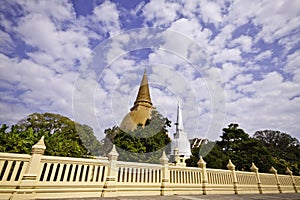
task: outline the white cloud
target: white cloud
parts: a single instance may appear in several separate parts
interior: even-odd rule
[[[299,85],[291,82],[285,82],[282,76],[276,72],[272,72],[264,76],[262,80],[245,83],[240,83],[237,91],[229,91],[231,95],[238,95],[237,92],[241,92],[239,98],[227,103],[227,110],[228,114],[227,121],[239,122],[251,134],[260,129],[267,129],[284,130],[292,133],[297,123],[297,115],[299,115],[299,107],[297,98],[293,99],[292,97],[299,95]]]
[[[113,34],[120,31],[119,13],[115,4],[109,1],[103,1],[105,2],[101,4],[93,9],[94,17],[92,18],[96,23],[100,23],[100,25],[104,32],[109,32]]]
[[[59,22],[69,19],[75,16],[75,13],[72,5],[69,1],[65,0],[54,0],[52,1],[23,1],[17,2],[22,5],[21,6],[25,8],[26,11],[30,13],[34,13],[38,14],[45,15],[50,18],[51,18],[56,21]]]
[[[270,58],[272,55],[272,51],[271,50],[267,50],[265,51],[260,53],[254,58],[259,61]]]
[[[212,23],[216,26],[218,26],[218,25],[222,20],[221,5],[217,4],[217,3],[212,1],[202,0],[200,3],[200,7],[203,21],[206,23]]]
[[[221,51],[221,53],[214,55],[214,61],[215,63],[219,63],[229,61],[240,61],[241,59],[240,53],[241,55],[241,53],[239,49],[229,49],[225,48],[225,49]]]
[[[283,68],[288,72],[292,72],[298,69],[299,69],[300,65],[300,50],[295,51],[294,53],[287,56],[287,65]]]
[[[231,43],[234,45],[239,45],[241,50],[245,52],[249,52],[251,51],[252,43],[252,38],[248,36],[242,35],[238,38],[234,39]]]
[[[230,81],[233,78],[240,72],[238,71],[241,71],[238,66],[232,63],[228,62],[227,62],[222,65],[222,69],[220,69],[220,73],[222,78],[225,83]]]
[[[148,4],[147,3],[143,9],[143,15],[146,19],[145,21],[149,23],[153,23],[153,26],[167,26],[172,22],[178,18],[178,12],[180,11],[181,7],[180,5],[174,2],[170,1],[162,0],[164,1],[158,0],[152,0]]]
[[[198,20],[195,18],[191,19],[181,18],[172,23],[172,25],[167,29],[176,31],[181,34],[182,34],[187,37],[198,45],[202,47],[206,46],[208,42],[211,35],[211,31],[209,29],[202,27]],[[181,44],[180,47],[182,48]]]
[[[22,35],[23,40],[30,46],[38,48],[38,51],[31,52],[27,53],[37,62],[40,62],[40,64],[49,64],[48,66],[56,69],[57,71],[66,70],[65,67],[69,68],[74,64],[76,60],[80,60],[89,55],[91,51],[88,47],[88,38],[81,32],[73,30],[72,29],[63,31],[59,30],[54,22],[53,22],[47,17],[43,15],[37,14],[31,14],[24,17],[19,21],[19,25],[16,29],[17,32]],[[48,63],[58,59],[64,60],[64,66],[57,66],[57,62]]]
[[[73,73],[66,73],[62,75],[57,75],[54,71],[28,60],[21,60],[11,59],[2,54],[1,57],[1,63],[0,67],[1,73],[0,79],[6,82],[13,87],[14,93],[8,93],[8,98],[14,99],[15,104],[22,105],[27,109],[21,109],[20,111],[16,111],[19,117],[22,113],[18,113],[22,110],[26,112],[23,117],[27,114],[29,110],[32,112],[53,112],[64,113],[69,116],[71,115],[71,99],[73,88],[73,82],[72,78],[76,75]],[[5,106],[7,102],[2,102]]]
[[[26,43],[34,47],[39,47],[40,50],[45,51],[53,56],[55,56],[55,58],[59,57],[64,54],[63,53],[59,43],[59,34],[57,33],[55,25],[49,18],[39,14],[35,14],[33,15],[29,15],[23,18],[19,21],[19,25],[17,29],[18,32],[23,36]]]
[[[300,82],[300,50],[298,50],[294,52],[294,53],[287,56],[287,62],[283,69],[288,73],[292,75],[293,76],[293,80],[299,84]]]
[[[183,7],[181,10],[181,14],[183,14],[183,16],[189,18],[189,19],[196,18],[197,14],[199,16],[200,11],[199,7],[199,3],[201,3],[197,0],[193,0],[187,1],[182,0],[181,3]]]
[[[260,8],[255,11],[256,16],[254,20],[255,24],[262,24],[262,31],[258,34],[258,38],[263,38],[266,42],[270,42],[282,37],[289,33],[292,30],[299,27],[299,14],[299,9],[297,9],[298,5],[298,1],[293,1],[286,2],[278,1],[274,1],[272,4],[267,1],[261,2]]]
[[[231,40],[232,36],[232,32],[235,30],[235,26],[234,26],[231,24],[226,24],[220,31],[220,33],[216,35],[214,39],[209,41],[209,45],[206,47],[210,50],[206,52],[208,52],[211,56],[214,53],[219,53],[225,48],[227,43]]]
[[[6,88],[10,88],[13,83],[14,93],[6,93],[6,97],[7,101],[2,101],[0,106],[14,109],[6,103],[13,98],[15,107],[25,107],[12,113],[13,117],[6,115],[1,117],[6,118],[9,123],[16,123],[16,119],[20,119],[33,112],[53,112],[62,114],[72,118],[72,99],[74,84],[77,74],[71,71],[76,71],[79,65],[92,51],[89,46],[90,40],[94,40],[103,39],[98,34],[99,30],[91,30],[97,26],[94,20],[98,23],[101,22],[102,29],[110,33],[119,29],[118,18],[115,17],[117,11],[114,3],[106,2],[104,7],[99,8],[95,10],[96,14],[89,16],[84,19],[81,18],[77,20],[72,5],[66,1],[50,2],[21,2],[25,15],[18,20],[17,25],[13,25],[10,29],[13,33],[27,44],[34,48],[25,53],[29,56],[29,59],[11,59],[3,55],[1,58],[1,75],[6,74],[6,76],[1,76],[1,81],[7,81]],[[87,88],[95,89],[97,85],[90,72],[84,75],[92,79],[84,83],[88,85],[80,95],[92,98],[88,100],[85,98],[78,100],[82,105],[77,104],[73,114],[80,123],[85,123],[90,125],[98,131],[94,109],[86,105],[94,106],[94,93],[90,96],[91,92]],[[102,19],[98,18],[102,8],[106,11],[111,11],[111,16],[106,16]],[[100,96],[105,98],[106,94],[102,92]],[[91,110],[86,114],[85,109]],[[80,76],[78,82],[82,81]]]
[[[5,53],[10,53],[14,51],[16,45],[14,43],[12,39],[9,34],[1,30],[0,31],[0,52]]]
[[[230,11],[228,15],[227,21],[239,26],[246,23],[251,19],[255,26],[261,27],[261,31],[256,35],[256,41],[262,39],[267,42],[270,43],[282,37],[289,35],[291,31],[299,27],[299,15],[298,2],[297,0],[285,1],[276,0],[271,2],[267,0],[257,2],[253,1],[246,1],[239,0],[233,2],[230,7]]]

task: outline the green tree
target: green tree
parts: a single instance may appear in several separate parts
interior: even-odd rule
[[[171,127],[171,121],[164,117],[156,111],[152,111],[151,118],[147,121],[145,127],[139,126],[133,131],[125,132],[115,126],[113,128],[107,129],[105,131],[106,136],[103,141],[105,149],[111,149],[113,143],[115,144],[119,153],[119,160],[128,161],[145,162],[158,163],[162,152],[167,147],[171,140],[168,135],[167,127]],[[105,154],[109,151],[104,151]]]
[[[237,170],[249,170],[253,161],[261,172],[268,172],[273,163],[271,154],[262,144],[262,143],[252,138],[250,138],[248,134],[242,129],[240,129],[238,124],[233,124],[233,123],[227,126],[229,127],[223,129],[223,135],[221,136],[221,140],[218,144],[225,155],[232,160],[235,165]]]
[[[39,140],[38,136],[41,136],[41,133],[35,134],[32,128],[30,126],[27,130],[20,132],[18,131],[15,126],[12,126],[10,130],[7,130],[10,128],[5,124],[3,124],[1,129],[0,132],[0,151],[3,152],[24,153],[30,153],[32,145],[33,145]]]
[[[46,147],[45,155],[67,156],[72,157],[85,157],[89,155],[97,150],[97,145],[102,145],[96,139],[91,128],[86,125],[82,125],[73,121],[68,118],[58,114],[48,113],[41,114],[37,113],[33,113],[17,123],[18,124],[12,126],[9,132],[7,125],[2,125],[0,132],[1,151],[5,152],[26,153],[30,153],[32,145],[34,145],[43,135],[45,138],[45,143]],[[87,145],[85,146],[81,139],[81,136]]]
[[[83,144],[90,154],[95,155],[101,155],[101,143],[94,134],[93,129],[89,126],[85,124],[83,125],[76,122],[75,123],[76,130]]]
[[[209,140],[209,142],[205,144],[201,144],[201,146],[192,149],[192,156],[188,159],[186,161],[187,166],[192,167],[198,167],[198,163],[200,156],[203,156],[208,168],[215,168],[220,169],[225,168],[228,161],[228,157],[223,153],[219,145],[217,145],[217,142],[210,142]]]
[[[259,131],[256,131],[254,135],[254,139],[261,141],[264,146],[271,152],[272,158],[274,162],[274,166],[278,171],[280,173],[284,173],[286,169],[286,167],[289,167],[294,173],[295,174],[299,174],[300,172],[300,144],[298,140],[289,135],[289,134],[278,131],[270,130],[263,130]]]
[[[263,146],[261,142],[254,139],[249,136],[243,129],[239,128],[239,124],[232,124],[234,123],[228,125],[228,127],[223,129],[223,133],[220,141],[210,142],[201,146],[197,149],[193,149],[192,152],[193,155],[190,160],[187,161],[188,166],[197,166],[197,162],[199,159],[199,155],[203,155],[208,167],[210,168],[227,169],[228,160],[231,159],[235,165],[237,170],[249,170],[253,161],[261,172],[267,172],[274,163],[271,155],[267,148]]]

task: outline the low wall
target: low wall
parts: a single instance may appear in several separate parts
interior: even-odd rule
[[[198,168],[169,165],[165,153],[160,160],[162,164],[154,164],[123,162],[117,160],[118,155],[114,148],[107,158],[90,159],[50,156],[43,155],[45,147],[41,139],[33,148],[32,155],[8,153],[0,153],[0,199],[30,199],[84,197],[110,197],[132,195],[163,195],[186,194],[232,194],[255,193],[259,194],[270,193],[292,193],[300,191],[300,176],[293,176],[291,172],[287,170],[288,175],[277,174],[277,171],[273,168],[271,173],[260,173],[253,163],[252,172],[247,172],[235,171],[234,166],[230,161],[228,167],[229,170],[213,169],[206,168],[206,164],[201,157]]]

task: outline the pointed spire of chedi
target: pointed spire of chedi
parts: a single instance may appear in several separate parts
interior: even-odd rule
[[[137,105],[141,105],[142,104],[146,106],[152,107],[152,103],[151,100],[149,87],[147,75],[146,70],[145,68],[144,72],[140,85],[136,100],[134,103],[134,106],[130,109],[133,110]]]
[[[177,120],[175,124],[176,126],[176,133],[183,132],[184,130],[182,116],[180,107],[180,103],[178,101],[177,112]]]
[[[120,125],[120,128],[124,131],[132,131],[137,128],[138,124],[144,126],[146,123],[149,118],[150,120],[152,110],[156,109],[152,106],[152,102],[151,100],[149,87],[147,75],[146,70],[145,70],[142,78],[137,96],[136,101],[135,99],[134,105],[130,110],[130,111],[123,119]]]
[[[191,155],[190,143],[187,137],[187,135],[185,131],[184,130],[182,115],[180,105],[178,101],[177,112],[177,120],[175,124],[176,126],[176,132],[174,135],[174,139],[172,140],[171,147],[171,155],[173,155],[174,157],[175,153],[174,150],[178,148],[178,152],[179,156],[186,158],[189,158]]]

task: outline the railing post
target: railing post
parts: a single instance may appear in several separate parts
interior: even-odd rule
[[[116,150],[115,145],[113,145],[112,149],[108,155],[109,164],[108,167],[108,172],[106,180],[101,196],[104,197],[112,197],[116,196],[117,189],[116,188],[116,180],[118,168],[117,165],[117,160],[119,155],[117,151]]]
[[[24,175],[23,175],[22,179],[19,184],[18,190],[12,195],[11,199],[34,199],[36,194],[35,195],[35,190],[36,184],[38,180],[38,175],[40,174],[41,168],[41,159],[43,155],[46,148],[45,144],[44,143],[44,136],[42,136],[40,140],[34,145],[32,146],[31,157],[30,159]]]
[[[259,175],[259,171],[258,173],[259,169],[259,167],[258,169],[252,161],[252,165],[250,169],[250,170],[255,173],[255,174],[257,181],[259,193],[262,194],[261,181]]]
[[[237,185],[238,183],[235,170],[235,166],[232,162],[230,158],[229,161],[227,165],[228,170],[231,170],[232,171],[233,183],[234,193],[237,194],[238,194],[238,190]]]
[[[276,181],[279,193],[283,193],[282,192],[279,180],[277,172],[277,170],[272,166],[270,170],[270,172],[274,174],[275,176]]]
[[[297,187],[295,183],[294,176],[293,178],[293,173],[287,166],[286,173],[286,174],[290,175],[292,181],[293,187],[295,191],[295,193],[298,193]]]
[[[206,195],[207,193],[207,188],[208,180],[206,168],[206,163],[203,159],[201,155],[200,158],[198,162],[197,161],[198,167],[202,169],[201,171],[202,177],[202,187],[203,195]]]
[[[161,158],[158,160],[160,160],[160,164],[163,165],[162,171],[161,175],[162,173],[161,182],[162,180],[161,187],[161,196],[172,195],[172,193],[169,187],[169,172],[168,163],[168,159],[165,153],[165,151],[163,151]]]

